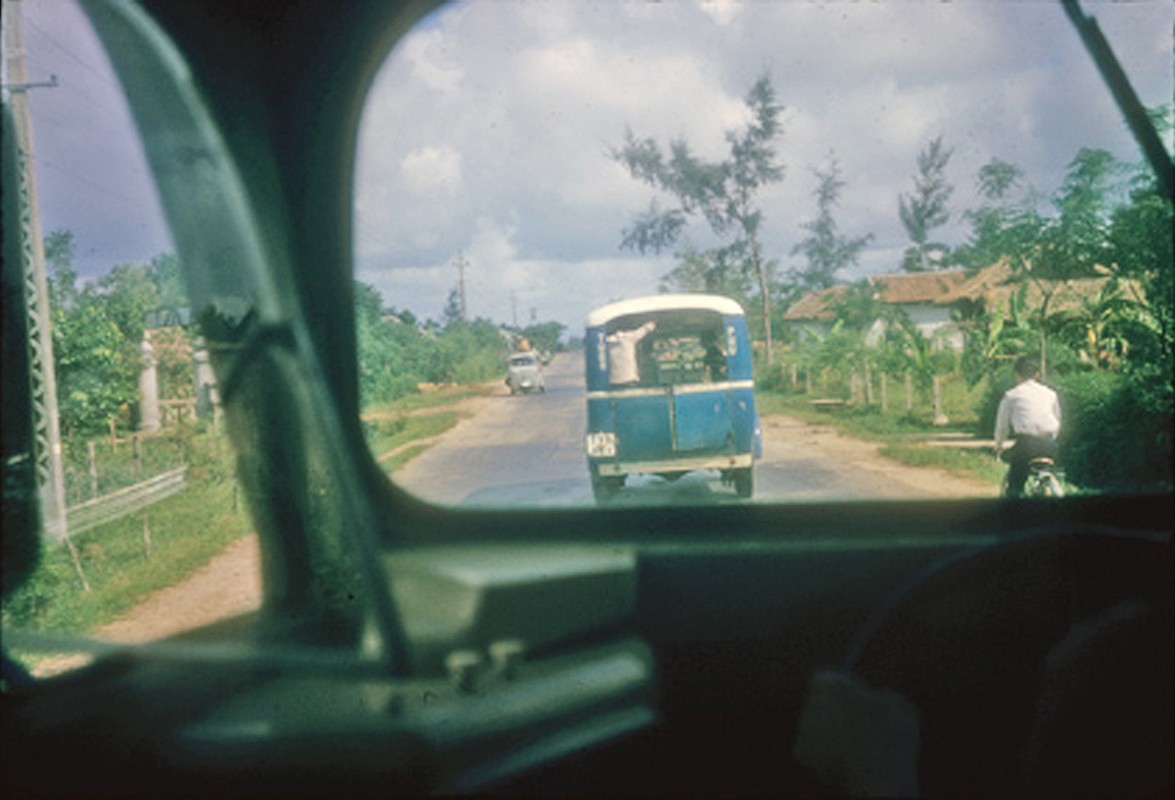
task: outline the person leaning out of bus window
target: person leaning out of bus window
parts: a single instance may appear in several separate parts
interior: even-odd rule
[[[711,382],[720,382],[727,379],[727,357],[721,345],[721,336],[719,332],[712,330],[707,330],[702,333],[701,342],[704,350],[703,361],[706,379]]]
[[[640,380],[640,372],[637,356],[637,347],[642,340],[655,330],[656,323],[650,320],[636,329],[616,331],[606,337],[609,365],[611,385],[637,384]]]
[[[1036,458],[1055,458],[1058,450],[1057,439],[1061,426],[1061,411],[1058,396],[1052,389],[1038,382],[1040,375],[1039,361],[1030,356],[1023,356],[1015,362],[1016,385],[1005,393],[998,407],[994,435],[996,452],[1009,466],[1007,481],[1007,495],[1015,498],[1021,495],[1028,476],[1030,461]],[[1015,441],[1010,447],[1004,448],[1009,438]]]

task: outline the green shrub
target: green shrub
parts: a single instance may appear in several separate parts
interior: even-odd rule
[[[1077,485],[1101,491],[1134,491],[1172,488],[1170,408],[1165,408],[1137,386],[1137,381],[1118,373],[1085,373],[1066,376],[1058,384],[1064,417],[1061,445],[1061,459],[1069,479]]]

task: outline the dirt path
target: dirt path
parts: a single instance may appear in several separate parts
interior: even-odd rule
[[[94,638],[105,641],[135,644],[161,639],[257,609],[261,606],[262,592],[258,536],[252,534],[234,542],[181,582],[156,592],[118,619],[91,632]],[[86,665],[92,659],[83,655],[60,655],[38,661],[31,670],[35,676],[44,678]]]
[[[249,536],[232,544],[182,582],[156,593],[122,617],[95,632],[98,638],[129,643],[150,641],[258,608],[261,602],[261,585],[257,536]],[[948,473],[944,470],[908,467],[878,454],[879,445],[845,435],[833,426],[809,424],[783,415],[764,417],[764,426],[771,431],[779,431],[789,447],[823,460],[834,459],[879,472],[905,483],[924,497],[996,496],[996,490],[987,484]],[[475,411],[481,398],[468,398],[469,410]]]
[[[242,614],[260,608],[262,593],[259,540],[254,533],[234,542],[181,582],[153,594],[123,617],[100,628],[96,633],[98,638],[127,643],[138,643],[166,637],[211,623],[217,620]]]
[[[998,487],[979,480],[960,476],[941,468],[907,466],[880,454],[881,444],[856,438],[846,434],[834,426],[810,423],[780,414],[764,416],[765,442],[780,441],[794,455],[823,461],[844,463],[880,474],[910,486],[911,496],[923,498],[998,497]]]

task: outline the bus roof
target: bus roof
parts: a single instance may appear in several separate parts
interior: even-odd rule
[[[615,302],[596,309],[587,316],[585,325],[589,328],[602,326],[614,318],[635,314],[664,311],[681,310],[698,310],[711,311],[728,316],[743,316],[744,312],[741,306],[734,300],[724,296],[700,294],[662,294],[636,298]]]

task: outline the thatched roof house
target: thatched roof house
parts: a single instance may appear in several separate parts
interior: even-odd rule
[[[1101,293],[1112,278],[1106,270],[1096,276],[1065,281],[1027,280],[1015,274],[1008,262],[1002,261],[969,275],[961,271],[914,273],[868,277],[868,281],[878,288],[878,300],[898,306],[928,339],[936,337],[950,347],[961,350],[963,343],[962,329],[952,321],[952,310],[961,311],[964,318],[977,313],[991,313],[1003,308],[1005,314],[1013,294],[1023,291],[1025,309],[1039,310],[1048,298],[1048,314],[1077,310]],[[782,319],[797,330],[823,337],[831,329],[836,317],[834,300],[845,292],[847,287],[839,286],[806,294],[788,309]],[[1120,281],[1120,287],[1127,298],[1143,301],[1143,289],[1134,281]],[[884,323],[878,319],[866,334],[866,341],[877,341],[884,332]]]
[[[1047,298],[1049,314],[1081,308],[1083,302],[1096,298],[1113,278],[1105,271],[1093,277],[1071,279],[1067,281],[1039,280],[1024,280],[1016,276],[1008,263],[1001,261],[979,271],[937,298],[935,304],[946,307],[958,307],[970,312],[992,312],[1001,308],[1007,309],[1011,296],[1023,290],[1025,307],[1039,310]],[[1144,296],[1141,288],[1135,281],[1121,281],[1120,286],[1128,298],[1142,301]]]
[[[867,279],[877,290],[877,297],[881,302],[898,306],[928,339],[944,330],[951,322],[949,308],[937,304],[938,299],[959,286],[967,279],[963,271],[948,271],[871,276]],[[785,323],[821,337],[827,333],[835,319],[834,302],[847,289],[843,285],[807,294],[790,307],[783,316]],[[876,341],[884,332],[884,323],[878,319],[866,334],[866,340]],[[957,342],[952,341],[949,346],[962,348],[961,337]]]

